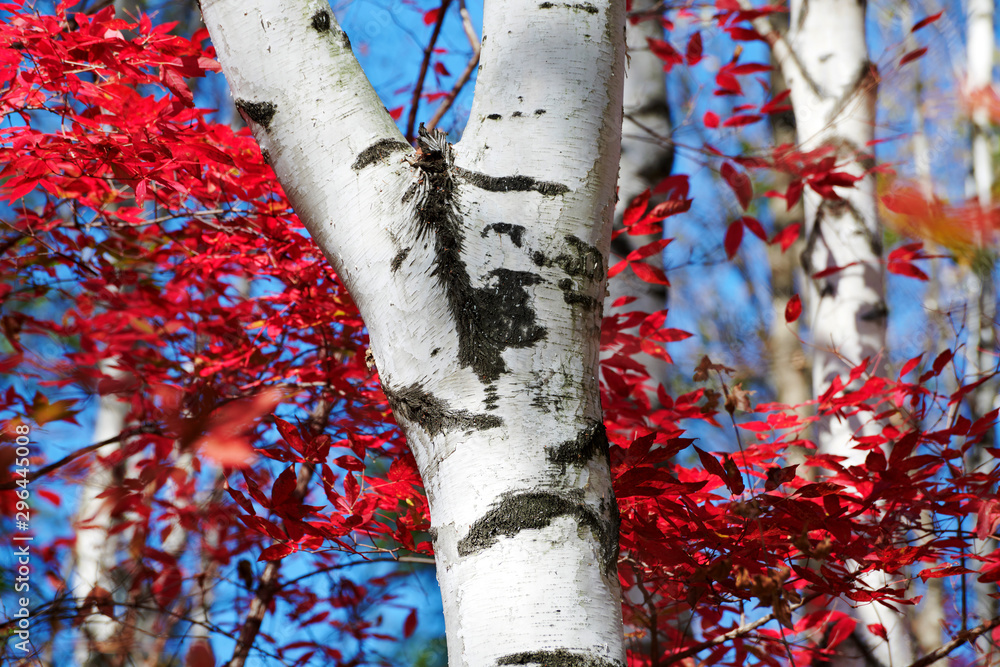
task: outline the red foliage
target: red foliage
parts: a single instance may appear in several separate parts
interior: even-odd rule
[[[226,571],[244,553],[255,559],[305,558],[301,567],[315,570],[343,563],[345,553],[387,558],[398,550],[428,554],[426,504],[412,460],[390,416],[376,378],[365,364],[366,336],[356,308],[298,222],[248,130],[234,131],[197,106],[187,80],[218,70],[202,29],[189,41],[142,17],[137,23],[113,18],[112,7],[93,15],[70,15],[63,4],[53,16],[18,10],[0,25],[0,110],[8,121],[0,132],[1,196],[12,204],[5,212],[0,265],[3,333],[13,351],[0,362],[26,382],[6,387],[1,408],[35,426],[66,421],[104,396],[127,405],[129,433],[125,444],[81,460],[96,468],[132,461],[136,483],[114,490],[116,532],[131,536],[125,564],[133,593],[149,591],[155,604],[176,614],[196,594],[203,561]],[[368,664],[367,640],[388,632],[358,612],[361,606],[392,599],[385,579],[367,585],[367,594],[318,596],[299,584],[276,592],[282,603],[328,610],[294,617],[294,627],[316,626],[351,639],[359,648],[337,658],[312,640],[290,650],[296,660],[312,652],[330,657],[330,664]],[[46,550],[55,594],[63,594],[72,536]],[[185,552],[176,557],[163,551],[158,537],[172,527],[187,534]],[[66,452],[45,447],[35,450],[34,471]],[[316,468],[305,494],[296,493],[296,480],[305,463]],[[37,353],[43,339],[62,346],[57,357]],[[191,647],[194,662],[209,664],[204,647]],[[272,415],[276,412],[305,422],[298,428]],[[229,493],[206,495],[203,486],[210,482]],[[0,491],[5,506],[17,491]],[[32,487],[49,499],[41,479]],[[346,571],[333,580],[347,587]]]

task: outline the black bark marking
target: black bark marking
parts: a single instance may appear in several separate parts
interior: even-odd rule
[[[393,273],[397,272],[401,267],[403,262],[407,257],[411,250],[411,246],[406,248],[402,249],[395,255],[391,261],[390,268]]]
[[[564,474],[568,466],[584,466],[591,460],[599,457],[608,462],[610,468],[609,451],[609,444],[604,423],[596,422],[586,427],[574,439],[565,441],[554,448],[547,448],[546,456],[549,461],[559,466]]]
[[[433,349],[430,356],[435,356],[440,352],[441,348],[438,347]]]
[[[558,266],[571,277],[582,277],[593,280],[601,280],[604,276],[604,257],[597,248],[572,235],[568,235],[563,238],[570,247],[570,252],[562,252],[553,259],[547,258],[543,252],[537,250],[532,253],[532,261],[538,266]]]
[[[252,121],[268,131],[271,122],[276,112],[277,108],[275,104],[271,102],[253,102],[242,99],[237,99],[234,104],[246,120]]]
[[[536,315],[527,288],[542,281],[538,274],[499,268],[488,273],[485,287],[473,287],[469,271],[461,255],[465,236],[463,220],[458,212],[455,187],[451,172],[459,170],[453,166],[451,148],[444,133],[438,130],[429,132],[421,127],[419,133],[419,152],[411,163],[420,170],[419,180],[404,194],[404,202],[418,195],[415,205],[418,226],[418,240],[430,232],[434,235],[434,267],[432,273],[445,290],[449,310],[455,320],[459,341],[458,360],[463,367],[471,367],[483,383],[492,383],[508,370],[501,356],[504,349],[529,347],[546,336],[546,329],[536,324]]]
[[[877,321],[887,318],[889,311],[887,305],[884,301],[880,301],[874,305],[866,312],[860,315],[860,319],[863,321]]]
[[[328,11],[320,9],[311,17],[311,25],[318,33],[323,33],[329,30],[331,25],[330,15]]]
[[[364,168],[397,152],[402,152],[411,150],[411,146],[403,141],[392,139],[381,139],[376,142],[361,152],[357,157],[351,168],[355,171],[359,171]]]
[[[484,407],[488,410],[494,410],[498,408],[499,397],[498,394],[498,390],[495,384],[490,384],[485,387],[485,392]]]
[[[536,109],[534,112],[535,115],[542,115],[546,113],[546,110],[544,109]]]
[[[415,383],[399,389],[391,389],[383,385],[383,389],[388,399],[393,413],[400,416],[409,422],[419,425],[432,437],[450,430],[459,430],[474,431],[501,427],[505,422],[497,415],[475,414],[465,410],[456,410],[449,407],[445,401],[423,389],[419,384]]]
[[[565,185],[553,182],[539,181],[531,177],[520,175],[497,177],[467,170],[459,167],[454,167],[455,174],[471,184],[484,190],[492,192],[518,192],[535,191],[547,196],[555,196],[568,192],[569,188]]]
[[[538,7],[542,9],[548,9],[556,7],[560,7],[585,11],[592,14],[598,14],[598,9],[593,4],[587,3],[563,3],[543,2]]]
[[[342,30],[336,32],[336,37],[339,41],[342,47],[347,50],[351,50],[352,49],[350,40],[348,34]]]
[[[491,114],[487,116],[487,119],[492,120],[499,120],[503,117],[499,114]]]
[[[531,258],[534,264],[541,267],[558,266],[570,277],[561,280],[556,284],[563,293],[565,303],[572,305],[578,305],[586,309],[591,310],[601,307],[601,301],[577,288],[576,278],[591,282],[604,279],[604,257],[597,248],[572,235],[563,237],[568,246],[567,250],[550,259],[540,251],[533,251]],[[588,286],[584,285],[582,289],[586,290]]]
[[[585,309],[590,310],[597,308],[600,304],[595,298],[577,291],[575,283],[570,277],[559,281],[558,286],[563,293],[564,302],[570,305],[578,305]]]
[[[519,111],[516,111],[512,113],[512,117],[522,117],[523,115],[523,113]]]
[[[488,273],[490,280],[485,287],[471,290],[471,299],[464,303],[466,312],[470,307],[473,311],[465,324],[467,331],[466,338],[472,341],[478,340],[478,344],[473,343],[462,350],[460,329],[460,362],[473,368],[481,378],[488,382],[494,381],[508,368],[500,355],[505,348],[526,348],[545,338],[547,330],[536,323],[536,314],[532,306],[531,297],[525,288],[539,283],[543,280],[535,273],[499,268]]]
[[[524,652],[508,655],[498,659],[497,665],[529,665],[536,664],[542,667],[625,667],[624,663],[614,660],[582,653],[574,653],[565,649],[555,649]]]
[[[583,277],[593,280],[601,280],[604,276],[604,257],[597,248],[572,235],[568,235],[563,238],[570,247],[570,252],[560,254],[551,262],[560,267],[569,275],[575,277]]]
[[[486,238],[491,230],[498,235],[505,234],[509,236],[512,242],[518,248],[522,247],[523,235],[525,231],[524,227],[520,225],[509,223],[492,223],[484,228],[481,234],[481,238]]]
[[[580,499],[575,499],[549,491],[527,491],[506,496],[471,526],[467,535],[458,542],[458,554],[465,557],[487,549],[496,544],[501,537],[512,537],[527,529],[541,529],[549,526],[554,519],[563,516],[569,516],[575,519],[580,526],[589,528],[601,547],[600,557],[605,573],[610,575],[615,571],[618,555],[618,532],[620,520],[616,504],[609,518],[603,517]]]

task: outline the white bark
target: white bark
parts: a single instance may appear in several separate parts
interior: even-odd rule
[[[828,200],[808,188],[804,195],[807,240],[803,258],[807,276],[836,267],[847,267],[824,278],[808,280],[808,317],[814,349],[813,392],[819,397],[835,379],[866,358],[876,361],[884,350],[887,311],[884,301],[884,273],[881,263],[881,234],[877,216],[874,179],[867,175],[852,188],[837,188],[842,201]],[[801,150],[833,149],[843,170],[859,176],[871,162],[868,143],[874,138],[875,82],[873,66],[867,58],[863,3],[852,0],[792,1],[790,43],[800,67],[790,57],[781,61],[791,92]],[[852,436],[859,427],[857,421],[831,419],[820,423],[816,438],[821,449],[848,456],[848,465],[864,460],[865,453],[851,447]]]
[[[664,39],[664,30],[657,14],[655,18],[627,24],[626,37],[628,48],[627,74],[624,84],[624,112],[628,117],[623,122],[618,198],[615,217],[619,219],[631,201],[645,190],[654,186],[671,172],[673,151],[658,141],[658,137],[670,138],[671,130],[666,81],[662,60],[649,50],[647,38]],[[632,4],[632,14],[654,11],[661,4],[656,0],[635,0]]]
[[[885,346],[887,311],[884,299],[884,272],[881,262],[881,233],[877,217],[874,178],[866,175],[851,188],[837,188],[841,201],[827,200],[808,188],[805,193],[806,245],[803,257],[808,286],[806,303],[813,348],[813,395],[823,395],[837,376],[845,380],[849,369],[866,359],[879,363]],[[868,60],[865,33],[865,3],[857,0],[792,0],[788,48],[775,49],[792,94],[799,140],[802,150],[831,149],[838,159],[838,170],[861,176],[872,160],[868,143],[874,138],[876,76],[873,64]],[[871,603],[853,610],[860,626],[854,636],[864,647],[856,653],[845,647],[833,662],[839,667],[877,663],[891,667],[910,664],[914,656],[902,616]],[[820,451],[845,457],[844,466],[862,464],[867,452],[853,448],[853,435],[870,433],[878,425],[864,425],[865,416],[851,419],[828,418],[819,422],[815,437]],[[889,641],[879,640],[864,628],[869,624],[883,624]],[[885,585],[881,575],[862,577],[871,586]],[[813,274],[836,267],[845,268],[817,280]],[[869,370],[879,373],[880,363]]]
[[[74,548],[75,566],[72,577],[73,596],[79,605],[98,588],[106,591],[109,597],[117,588],[110,574],[116,563],[116,540],[109,540],[108,534],[115,520],[111,513],[113,499],[97,497],[115,484],[113,468],[100,464],[100,459],[111,456],[122,444],[115,442],[99,448],[95,454],[97,458],[87,475],[78,504]],[[74,654],[78,665],[87,665],[95,652],[102,652],[121,629],[120,623],[92,606],[81,624],[81,639],[74,648]],[[114,394],[106,394],[100,399],[94,431],[95,442],[102,442],[121,435],[130,406]],[[121,375],[112,367],[103,369],[113,378]]]
[[[968,0],[967,11],[967,38],[968,60],[967,86],[970,93],[980,91],[989,87],[992,83],[992,74],[995,44],[994,29],[994,0]],[[988,136],[990,120],[988,108],[983,103],[973,107],[973,143],[972,147],[973,175],[977,200],[984,208],[990,205],[993,180],[992,157]]]
[[[811,373],[802,344],[798,321],[787,323],[784,315],[791,297],[798,292],[795,284],[804,282],[799,260],[803,243],[798,241],[783,252],[780,246],[769,245],[767,249],[769,265],[771,270],[771,292],[772,316],[767,342],[770,355],[769,365],[771,384],[778,402],[790,406],[802,406],[811,399]],[[770,115],[773,142],[777,146],[796,145],[796,127],[794,110]],[[790,209],[782,199],[772,199],[769,204],[776,232],[803,221],[804,212],[801,200]],[[786,91],[788,87],[776,55],[772,53],[771,94],[773,98]],[[787,12],[770,17],[781,35],[786,35],[789,29]],[[775,175],[775,190],[786,191],[792,181],[792,175],[780,173]],[[789,464],[803,464],[804,450],[796,446],[785,455]],[[804,417],[809,413],[809,408],[799,407],[796,412]],[[799,470],[801,474],[809,474],[804,465]]]
[[[620,139],[624,54],[624,3],[609,1],[578,4],[514,0],[486,5],[481,69],[470,120],[461,143],[450,147],[441,133],[424,134],[417,155],[406,144],[362,72],[324,0],[202,0],[203,13],[231,89],[298,214],[352,294],[369,328],[372,350],[386,392],[418,462],[429,498],[449,646],[449,665],[625,664],[617,574],[617,511],[610,482],[597,379],[598,340]]]
[[[968,374],[972,379],[993,370],[992,349],[995,343],[993,324],[996,314],[995,300],[996,296],[991,274],[993,261],[981,258],[984,265],[976,266],[966,279],[969,298],[969,339],[966,346]],[[967,59],[968,63],[967,88],[970,94],[986,91],[992,84],[992,73],[995,49],[993,0],[968,0],[967,13]],[[990,136],[990,119],[987,104],[979,103],[972,107],[972,185],[975,198],[984,212],[991,207],[994,176]],[[988,390],[975,392],[972,399],[974,416],[979,417],[993,409],[995,396]],[[986,229],[980,228],[981,235],[975,242],[988,253],[990,240]]]

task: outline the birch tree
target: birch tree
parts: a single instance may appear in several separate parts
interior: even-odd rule
[[[661,60],[650,50],[647,39],[663,40],[665,31],[659,19],[663,8],[651,0],[638,0],[631,5],[632,17],[625,28],[628,55],[624,93],[624,111],[619,178],[618,201],[615,212],[615,222],[620,222],[629,204],[644,191],[652,189],[672,171],[673,149],[670,144],[671,124],[665,76]],[[623,310],[653,313],[666,307],[667,293],[665,286],[648,283],[626,273],[609,284],[608,306],[621,296],[634,297],[633,301]],[[660,240],[660,236],[622,234],[612,243],[612,263],[619,261],[641,246]],[[644,354],[637,358],[652,378],[651,398],[655,397],[655,385],[666,381],[667,364],[663,360]],[[651,258],[655,267],[662,268],[662,252]],[[661,197],[650,198],[654,204]]]
[[[416,457],[429,499],[451,665],[623,664],[624,656],[617,563],[617,510],[611,486],[597,380],[598,342],[619,155],[624,64],[624,5],[618,2],[570,3],[505,2],[486,5],[480,70],[470,122],[460,143],[450,145],[441,131],[422,132],[415,151],[403,139],[354,58],[348,40],[326,3],[315,0],[202,0],[202,11],[239,110],[248,121],[295,209],[352,294],[369,328],[372,354],[388,399]]]
[[[113,502],[101,494],[116,486],[114,467],[95,464],[90,471],[78,503],[77,517],[73,595],[79,602],[84,615],[81,625],[83,640],[76,645],[75,657],[79,665],[97,664],[101,664],[101,654],[110,652],[109,642],[121,631],[120,625],[111,618],[98,612],[99,607],[108,603],[117,587],[112,577],[115,561],[114,553],[119,541],[108,536],[115,522],[111,512]],[[128,407],[113,394],[101,398],[94,433],[95,442],[113,441],[97,451],[96,456],[103,458],[110,457],[121,444],[118,440],[124,430]]]
[[[839,171],[849,176],[848,187],[834,187],[832,197],[808,188],[803,195],[806,241],[801,260],[807,276],[806,301],[812,348],[812,395],[824,396],[836,381],[842,387],[849,384],[848,373],[867,361],[870,374],[882,369],[888,310],[884,300],[884,270],[881,262],[882,236],[878,220],[874,178],[868,171],[875,163],[869,147],[874,138],[877,71],[868,58],[865,25],[865,3],[852,0],[791,1],[789,38],[775,43],[775,51],[791,93],[800,150],[816,152],[817,158],[834,157]],[[878,641],[863,632],[855,632],[856,650],[846,649],[836,664],[864,664],[906,665],[913,661],[912,648],[901,616],[871,604],[854,609],[860,625],[883,625],[888,640]],[[875,432],[865,415],[843,416],[821,418],[814,437],[820,452],[840,456],[844,466],[863,464],[866,452],[854,447],[854,437]],[[870,583],[881,587],[888,582],[880,578]]]
[[[797,243],[786,251],[771,244],[768,248],[768,259],[771,270],[772,322],[767,333],[769,351],[771,355],[771,382],[778,402],[788,405],[802,405],[810,399],[810,374],[800,338],[797,322],[786,322],[784,316],[789,301],[796,292],[797,279],[801,280],[801,268],[797,260],[801,255],[801,243]],[[793,147],[796,143],[796,119],[793,109],[769,117],[774,145]],[[777,199],[770,207],[776,233],[802,221],[803,212],[801,201],[792,206]],[[772,54],[771,82],[773,95],[778,96],[788,89],[779,63]],[[788,34],[787,13],[772,17],[779,34]],[[785,192],[792,183],[788,174],[776,174],[776,189]],[[801,452],[792,457],[801,460]]]
[[[977,102],[973,104],[971,122],[971,175],[973,195],[985,222],[986,212],[991,209],[994,171],[989,113],[984,102],[992,84],[995,46],[995,9],[993,0],[969,0],[966,6],[967,32],[967,91]],[[989,231],[983,221],[977,231],[976,245],[983,249],[977,255],[966,277],[968,306],[966,355],[968,379],[974,381],[994,370],[996,344],[995,330],[997,293],[993,279],[994,261],[988,240]],[[996,385],[988,381],[972,393],[969,402],[973,419],[981,418],[996,407]],[[997,602],[991,595],[997,593],[995,584],[976,583],[976,612],[980,618],[991,618],[997,613]],[[986,664],[993,665],[1000,663],[1000,654],[995,643],[984,637],[977,642],[977,648],[986,655]],[[972,450],[971,464],[974,469],[991,466],[990,458],[981,447]],[[996,547],[995,539],[976,540],[976,552],[987,557]],[[983,444],[988,447],[992,443],[988,441]]]

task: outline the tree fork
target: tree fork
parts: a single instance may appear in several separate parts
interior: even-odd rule
[[[486,4],[480,74],[469,124],[461,141],[451,146],[441,132],[423,130],[417,151],[409,148],[359,67],[340,28],[323,0],[202,0],[203,13],[231,89],[294,208],[351,293],[369,329],[372,353],[384,387],[417,461],[427,493],[452,666],[510,664],[625,665],[617,563],[618,514],[603,435],[598,378],[599,337],[620,148],[624,63],[624,2],[546,3],[524,0]]]

